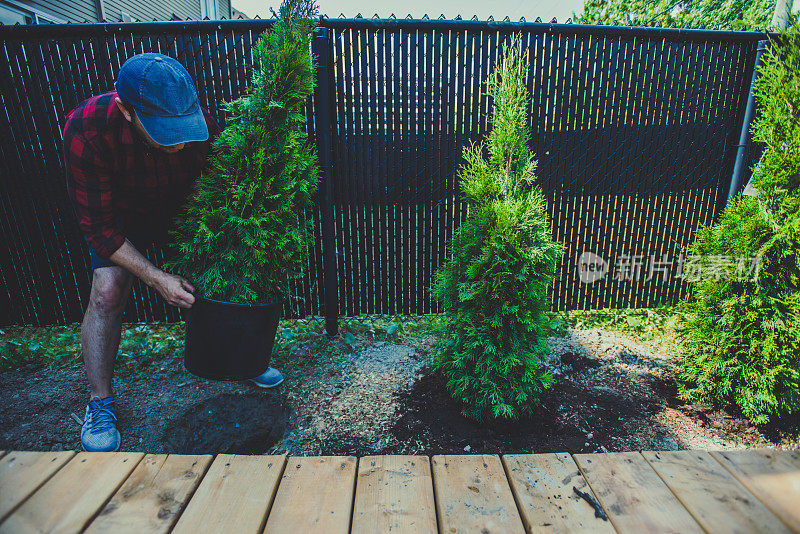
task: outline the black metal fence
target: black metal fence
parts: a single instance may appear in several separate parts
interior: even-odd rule
[[[640,306],[677,301],[687,289],[678,271],[679,255],[700,225],[710,223],[725,203],[758,41],[765,36],[756,33],[608,27],[527,23],[428,20],[324,19],[314,48],[333,63],[321,72],[330,91],[319,91],[307,107],[309,137],[317,142],[321,115],[330,114],[329,205],[320,197],[312,214],[317,232],[304,280],[296,285],[290,313],[302,315],[324,313],[321,206],[332,212],[335,249],[328,254],[329,272],[335,270],[339,313],[425,313],[438,310],[429,293],[434,271],[447,256],[446,244],[467,213],[459,197],[457,178],[463,147],[486,136],[491,104],[484,83],[510,35],[518,33],[529,53],[532,145],[539,162],[539,181],[549,199],[554,236],[567,247],[551,297],[555,309]],[[211,21],[0,28],[0,125],[1,141],[0,248],[0,323],[48,324],[81,320],[90,286],[87,253],[65,191],[60,131],[66,114],[86,97],[110,90],[120,65],[133,54],[156,50],[179,59],[194,77],[202,103],[223,123],[220,103],[246,92],[251,44],[271,21]],[[126,320],[175,320],[179,316],[145,286],[136,284]],[[606,260],[607,275],[590,284],[578,280],[578,258],[588,251]],[[149,250],[146,255],[157,262],[162,251]]]

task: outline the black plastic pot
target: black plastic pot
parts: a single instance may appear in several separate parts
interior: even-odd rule
[[[255,377],[267,371],[281,313],[284,302],[257,304],[242,304],[213,300],[196,295],[192,308],[186,310],[185,347],[184,363],[189,372],[201,377],[217,380],[241,380]]]

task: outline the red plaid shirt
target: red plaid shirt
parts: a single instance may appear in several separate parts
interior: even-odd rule
[[[94,247],[101,258],[108,258],[124,243],[126,236],[165,236],[169,225],[204,166],[210,150],[210,141],[187,143],[181,151],[171,154],[149,147],[122,114],[115,103],[116,91],[89,98],[68,114],[63,132],[67,190],[75,211],[79,225],[89,244]],[[211,140],[219,131],[219,126],[203,108]]]

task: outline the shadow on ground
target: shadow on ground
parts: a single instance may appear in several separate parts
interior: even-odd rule
[[[243,395],[225,394],[211,398],[191,406],[166,426],[163,439],[165,452],[183,454],[213,454],[218,453],[241,454],[263,454],[281,438],[285,430],[288,417],[288,410],[283,399],[276,395],[257,392]]]

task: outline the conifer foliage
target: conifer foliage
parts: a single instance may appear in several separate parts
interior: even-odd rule
[[[692,283],[692,298],[687,303],[688,315],[683,329],[687,350],[679,374],[679,393],[687,400],[710,400],[724,406],[735,406],[754,423],[764,423],[774,417],[800,411],[800,34],[796,25],[793,30],[772,43],[760,72],[756,87],[758,116],[752,127],[753,139],[765,145],[764,157],[752,176],[758,196],[739,196],[723,213],[718,223],[701,230],[691,250],[704,266],[720,262],[720,258],[756,258],[758,269],[747,276],[706,276]]]
[[[775,9],[776,0],[585,0],[581,15],[573,13],[573,18],[582,24],[591,24],[629,26],[649,26],[695,28],[729,27],[735,30],[752,30],[769,26]]]
[[[284,0],[277,21],[253,45],[252,89],[248,94],[224,105],[229,123],[215,141],[207,169],[197,181],[183,213],[176,222],[173,234],[176,258],[165,267],[188,278],[204,297],[239,303],[271,302],[285,298],[288,280],[302,277],[301,268],[309,243],[310,222],[304,215],[318,184],[319,173],[317,156],[303,129],[306,120],[302,109],[315,88],[315,63],[310,51],[310,42],[316,22],[310,18],[317,12],[314,2],[305,0]]]
[[[545,199],[539,187],[534,185],[536,163],[528,146],[530,135],[527,125],[529,96],[525,84],[527,53],[523,53],[520,38],[503,48],[503,58],[488,81],[489,92],[494,102],[488,143],[473,145],[464,150],[465,161],[459,171],[461,188],[469,210],[468,217],[457,231],[451,244],[453,255],[437,272],[433,294],[442,305],[447,317],[434,366],[447,380],[447,390],[464,405],[462,414],[476,420],[495,418],[515,419],[529,414],[538,403],[540,393],[552,383],[552,376],[541,368],[541,358],[551,351],[547,341],[549,298],[547,288],[554,277],[557,262],[564,248],[552,240]]]

